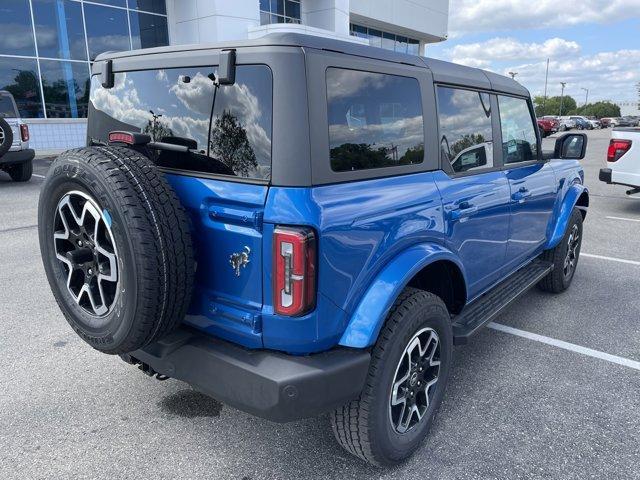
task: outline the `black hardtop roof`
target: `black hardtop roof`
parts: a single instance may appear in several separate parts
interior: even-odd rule
[[[524,96],[529,96],[528,90],[513,79],[488,71],[444,61],[406,54],[352,42],[317,36],[294,33],[273,33],[256,39],[219,42],[208,44],[176,45],[120,52],[107,52],[99,55],[95,61],[159,54],[169,55],[180,52],[272,46],[284,46],[310,48],[341,53],[390,62],[428,68],[433,74],[436,82],[453,84],[499,91]]]

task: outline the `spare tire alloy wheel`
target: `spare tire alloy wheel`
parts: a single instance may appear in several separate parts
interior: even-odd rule
[[[41,255],[52,292],[65,318],[80,337],[94,348],[108,354],[121,354],[131,352],[160,339],[180,325],[190,304],[195,270],[192,241],[187,214],[164,176],[147,156],[127,148],[111,146],[84,148],[65,152],[54,161],[41,188],[38,221]]]
[[[110,312],[115,304],[118,291],[118,279],[117,250],[111,229],[111,218],[107,211],[100,208],[95,200],[85,193],[78,191],[71,191],[63,196],[57,206],[54,223],[55,230],[53,236],[55,254],[62,264],[67,273],[66,285],[70,295],[85,312],[94,317],[103,317]]]
[[[0,157],[9,151],[13,142],[13,132],[10,125],[8,123],[4,118],[0,117]]]

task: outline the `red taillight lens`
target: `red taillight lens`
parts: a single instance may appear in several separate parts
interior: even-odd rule
[[[30,138],[28,125],[24,124],[21,124],[20,127],[21,138],[23,142],[25,142],[29,141]]]
[[[274,232],[274,243],[273,252],[274,258],[273,299],[275,312],[282,315],[293,316],[302,314],[314,308],[316,295],[316,241],[314,231],[308,228],[277,227]]]
[[[615,162],[618,160],[631,148],[632,142],[629,140],[611,139],[608,149],[607,156],[607,162]]]
[[[109,132],[109,142],[120,143],[125,143],[131,145],[135,144],[135,140],[133,134],[126,132]]]

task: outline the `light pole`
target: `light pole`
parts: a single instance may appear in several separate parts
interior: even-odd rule
[[[566,82],[560,82],[562,88],[561,93],[560,111],[559,116],[562,116],[563,104],[564,91],[566,84]]]
[[[582,87],[580,88],[586,92],[585,97],[585,105],[584,103],[585,107],[588,102],[588,99],[589,89],[587,88]]]
[[[515,79],[515,76],[519,73],[517,72],[513,72],[511,71],[507,73],[512,77],[510,78]]]

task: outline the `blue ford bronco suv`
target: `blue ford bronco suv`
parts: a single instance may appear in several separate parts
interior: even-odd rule
[[[69,324],[89,345],[107,354],[116,354],[157,379],[176,378],[236,408],[281,423],[328,412],[337,441],[350,452],[377,466],[394,465],[413,453],[425,437],[444,395],[452,363],[453,345],[462,344],[532,285],[555,294],[568,288],[578,263],[584,217],[589,201],[582,168],[576,160],[584,157],[587,140],[584,134],[566,134],[556,140],[554,152],[543,152],[529,92],[515,81],[489,72],[342,41],[281,33],[250,41],[208,46],[179,46],[101,55],[93,65],[86,148],[67,151],[53,163],[42,188],[39,206],[39,237],[44,267],[54,295]]]

